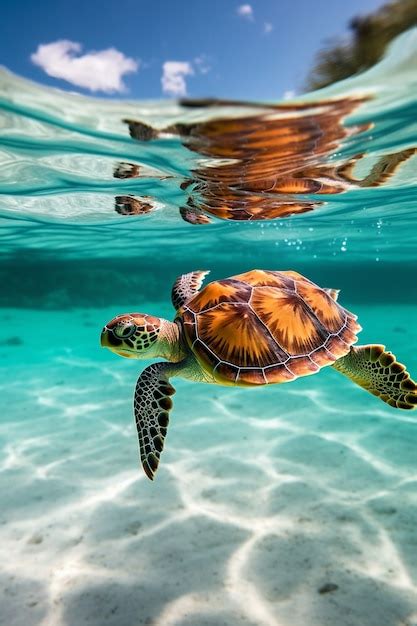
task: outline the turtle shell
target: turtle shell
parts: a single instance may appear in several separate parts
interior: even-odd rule
[[[357,334],[361,329],[354,315],[338,304],[327,292],[296,272],[253,270],[227,279],[210,283],[183,306],[179,313],[183,321],[185,336],[189,346],[204,369],[213,374],[217,382],[224,384],[252,385],[285,382],[317,372],[321,367],[331,364],[349,352],[350,346],[357,341]]]

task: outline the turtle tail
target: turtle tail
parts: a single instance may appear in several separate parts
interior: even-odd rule
[[[333,367],[359,385],[391,406],[403,409],[413,409],[417,407],[417,384],[411,378],[404,365],[398,362],[395,356],[390,352],[385,350],[383,345],[372,344],[370,345],[351,347],[350,352],[335,362]]]

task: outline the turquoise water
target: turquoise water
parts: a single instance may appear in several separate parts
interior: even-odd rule
[[[0,523],[1,579],[0,622],[12,626],[29,625],[280,626],[413,626],[417,623],[416,456],[417,417],[415,413],[392,409],[330,368],[287,385],[252,389],[226,388],[179,380],[166,445],[156,480],[151,484],[140,469],[132,413],[133,390],[139,371],[149,363],[118,358],[98,346],[102,325],[119,312],[138,310],[171,319],[170,288],[179,273],[208,268],[214,280],[256,267],[297,270],[324,287],[341,288],[340,303],[357,314],[363,328],[359,343],[385,343],[417,377],[416,250],[417,119],[417,33],[411,30],[395,42],[381,63],[366,73],[295,101],[309,103],[309,112],[325,109],[329,100],[364,99],[339,125],[351,131],[323,155],[308,152],[309,168],[325,164],[327,181],[333,168],[356,156],[354,176],[341,193],[264,194],[265,200],[315,205],[306,213],[269,220],[224,220],[204,209],[212,223],[190,224],[182,219],[178,207],[204,204],[200,169],[216,165],[171,132],[149,142],[133,140],[123,119],[134,119],[160,129],[175,124],[272,113],[268,108],[243,108],[235,103],[204,107],[185,107],[169,102],[110,102],[48,89],[2,71],[0,75],[2,98],[0,212],[1,241],[0,346],[2,417],[0,425]],[[385,156],[410,152],[377,186],[359,184]],[[123,215],[115,211],[115,197],[146,198],[153,210],[143,215]],[[141,166],[141,178],[114,178],[119,162]],[[306,112],[280,112],[281,116],[306,120]],[[180,185],[192,178],[191,189]]]

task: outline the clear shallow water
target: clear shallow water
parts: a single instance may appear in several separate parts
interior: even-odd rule
[[[184,259],[191,251],[193,259],[213,248],[213,241],[221,243],[216,255],[229,261],[231,251],[227,247],[241,242],[250,255],[265,241],[282,259],[306,258],[313,264],[321,260],[344,261],[347,252],[354,259],[395,261],[399,249],[403,259],[413,259],[414,191],[416,176],[416,157],[405,159],[390,179],[380,186],[360,188],[357,184],[346,185],[346,192],[327,195],[308,193],[293,195],[291,200],[319,204],[315,210],[292,218],[236,225],[212,217],[213,223],[200,232],[180,219],[178,207],[186,205],[190,190],[179,188],[210,157],[188,149],[180,138],[171,134],[153,141],[139,142],[131,139],[125,119],[138,120],[161,130],[178,122],[189,124],[202,120],[259,114],[259,110],[232,105],[207,108],[183,108],[173,103],[113,102],[96,100],[41,87],[2,71],[0,79],[3,96],[1,204],[3,254],[11,255],[23,249],[36,254],[58,249],[61,257],[87,258],[147,255],[157,247],[172,256],[181,237]],[[298,165],[327,165],[327,176],[330,168],[357,159],[352,178],[363,180],[381,158],[415,148],[417,140],[416,107],[416,35],[412,30],[397,41],[386,59],[366,73],[320,92],[300,98],[295,105],[312,105],[305,115],[281,110],[280,117],[302,117],[298,129],[304,130],[303,117],[314,121],[315,126],[305,149],[299,149],[281,177],[287,179]],[[115,212],[115,196],[151,197],[155,211],[132,219]],[[328,100],[364,99],[364,104],[350,107],[352,113],[333,117],[331,126],[317,119],[317,109]],[[114,172],[120,162],[137,164],[141,169],[141,178],[114,179]],[[346,130],[347,137],[331,142],[332,134],[336,126]],[[316,130],[327,148],[314,158],[315,144],[320,144]],[[264,116],[271,116],[271,110],[260,109]],[[297,136],[297,125],[288,131]]]
[[[130,138],[122,119],[133,118],[161,128],[183,121],[241,112],[237,105],[201,111],[168,103],[110,103],[45,89],[4,72],[1,79],[5,113],[2,131],[1,268],[0,361],[4,412],[0,428],[2,450],[0,471],[1,499],[2,622],[8,624],[185,625],[317,625],[412,626],[417,620],[415,414],[393,410],[329,368],[288,385],[257,390],[227,389],[176,381],[177,392],[167,441],[157,479],[152,485],[138,468],[137,446],[131,415],[131,400],[137,374],[147,363],[119,359],[97,346],[102,324],[117,313],[136,309],[170,318],[169,289],[178,273],[206,267],[215,279],[254,267],[298,270],[324,286],[342,288],[341,303],[358,314],[363,329],[359,342],[384,342],[416,376],[416,156],[408,157],[380,187],[349,186],[342,194],[302,194],[301,201],[321,204],[309,212],[272,221],[227,221],[214,218],[211,224],[192,225],[182,220],[177,209],[189,198],[179,185],[195,171],[197,155],[179,137],[167,136],[145,143]],[[347,127],[373,124],[373,128],[344,138],[336,153],[325,154],[326,167],[362,153],[355,172],[362,181],[381,157],[416,147],[416,34],[408,33],[392,46],[389,56],[370,72],[302,100],[372,96],[341,124]],[[124,216],[114,212],[116,195],[151,196],[157,209],[145,215]],[[112,173],[121,160],[152,168],[142,179],[115,179]],[[337,585],[337,589],[319,594],[325,584]]]

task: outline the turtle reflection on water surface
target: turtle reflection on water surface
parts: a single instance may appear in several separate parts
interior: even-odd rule
[[[149,141],[166,136],[179,136],[184,146],[201,157],[191,171],[189,178],[178,179],[180,188],[188,194],[179,212],[184,220],[194,224],[208,224],[211,216],[221,219],[243,221],[278,219],[312,210],[324,204],[316,197],[342,193],[352,188],[380,186],[394,174],[400,165],[417,151],[413,148],[405,149],[393,154],[381,156],[362,179],[355,176],[355,167],[365,154],[342,157],[338,154],[348,138],[371,129],[372,123],[344,126],[344,119],[370,98],[352,96],[332,100],[274,105],[220,101],[183,101],[184,106],[209,110],[217,116],[200,122],[180,123],[158,130],[136,120],[124,120],[128,125],[131,136],[140,141]],[[125,215],[138,215],[150,212],[151,199],[147,196],[145,204],[134,194],[116,197],[115,211]],[[122,179],[148,177],[160,180],[171,178],[134,163],[119,163],[114,170],[114,177]],[[228,115],[220,113],[229,107]]]

